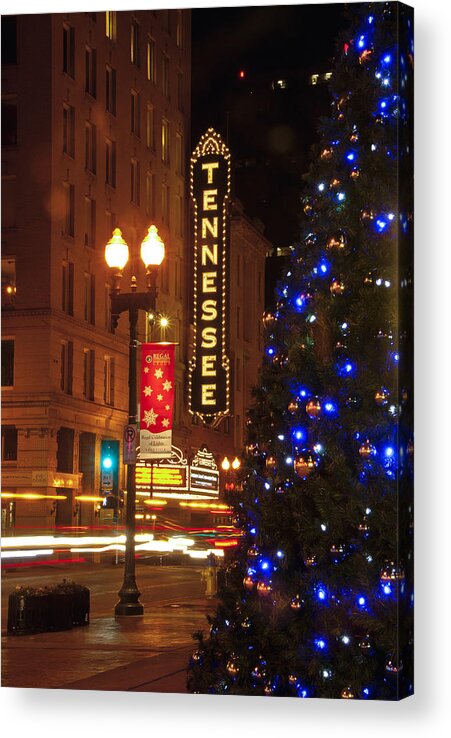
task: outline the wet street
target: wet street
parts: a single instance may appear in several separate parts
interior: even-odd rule
[[[75,565],[63,568],[42,567],[8,570],[2,577],[2,686],[63,688],[87,679],[86,685],[78,684],[74,688],[121,689],[148,691],[173,691],[153,688],[146,683],[154,672],[145,665],[159,666],[158,674],[170,674],[171,670],[180,672],[177,682],[182,690],[185,678],[184,669],[189,653],[196,649],[191,635],[198,629],[209,630],[205,614],[213,608],[213,602],[205,598],[205,586],[201,578],[201,568],[184,566],[154,566],[137,562],[136,578],[144,608],[144,617],[115,618],[114,610],[123,576],[123,565],[101,564]],[[61,582],[63,578],[90,588],[90,625],[82,627],[75,627],[70,630],[17,636],[7,635],[8,596],[17,585],[38,587]],[[106,672],[110,675],[103,686],[98,676]],[[130,676],[132,666],[137,666],[134,678]],[[88,681],[97,676],[97,682]]]

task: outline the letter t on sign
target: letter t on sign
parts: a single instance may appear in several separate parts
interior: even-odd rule
[[[219,165],[219,162],[211,162],[209,163],[203,163],[202,166],[202,170],[207,170],[207,183],[212,185],[213,181],[213,169],[218,169]]]

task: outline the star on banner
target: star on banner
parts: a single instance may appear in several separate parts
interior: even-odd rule
[[[165,410],[168,411],[170,410],[170,405],[168,404],[166,405],[165,406]]]
[[[144,421],[148,427],[151,425],[156,425],[156,420],[158,416],[159,415],[154,412],[153,408],[150,410],[146,410],[144,413]]]
[[[163,386],[164,390],[168,392],[172,387],[172,382],[168,380],[166,380],[163,384]]]
[[[143,391],[145,396],[151,396],[152,392],[153,392],[153,388],[150,386],[145,386]]]
[[[147,373],[145,374],[149,373],[149,367],[146,366],[144,369],[144,373]]]
[[[163,377],[163,373],[162,369],[156,369],[154,374],[155,378],[160,379]]]
[[[169,420],[170,419],[166,418],[162,420],[162,426],[167,428],[169,425]]]
[[[162,401],[163,399],[163,397],[160,393],[158,396],[157,394],[157,399],[158,401]]]

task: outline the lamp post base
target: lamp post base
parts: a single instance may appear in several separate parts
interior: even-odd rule
[[[123,602],[121,601],[116,604],[115,609],[115,617],[130,616],[142,616],[144,613],[144,609],[142,604],[138,602]]]

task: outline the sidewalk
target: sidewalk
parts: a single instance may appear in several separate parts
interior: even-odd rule
[[[144,617],[116,618],[112,615],[91,615],[90,625],[64,631],[40,633],[35,635],[7,636],[3,622],[2,645],[2,687],[43,688],[89,690],[160,692],[186,693],[187,665],[196,645],[191,635],[198,629],[208,631],[207,613],[214,609],[215,600],[195,596],[179,600],[177,606],[164,603],[145,610]]]

